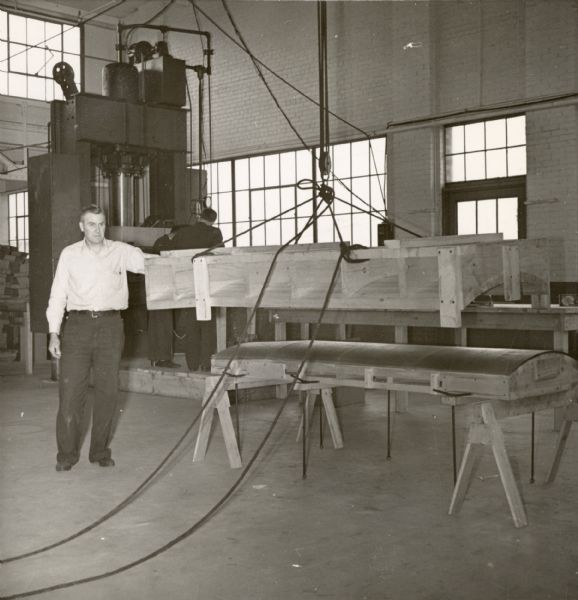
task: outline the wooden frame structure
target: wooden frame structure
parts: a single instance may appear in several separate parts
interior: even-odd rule
[[[341,342],[317,342],[309,356],[306,368],[300,376],[307,383],[297,383],[295,388],[322,393],[335,447],[341,447],[342,440],[336,415],[331,401],[330,390],[342,386],[427,393],[439,397],[444,404],[466,406],[470,413],[470,422],[465,449],[448,512],[454,515],[463,502],[475,465],[475,459],[483,446],[489,446],[493,453],[515,526],[520,527],[527,525],[526,513],[510,464],[499,420],[506,417],[528,414],[545,409],[566,407],[572,402],[578,382],[578,363],[565,354],[549,351],[513,350]],[[213,414],[217,409],[231,468],[239,468],[242,464],[238,444],[231,418],[227,391],[236,385],[244,388],[288,384],[294,381],[294,374],[305,354],[308,342],[261,342],[244,344],[237,350],[230,348],[213,356],[212,376],[207,379],[203,413],[194,452],[194,461],[203,460],[207,449]]]
[[[518,300],[523,295],[531,295],[535,306],[549,306],[549,273],[546,242],[542,240],[526,240],[504,241],[499,234],[476,236],[452,236],[413,240],[391,240],[382,247],[352,251],[352,258],[364,261],[357,263],[342,261],[340,276],[329,303],[329,310],[416,311],[437,312],[442,327],[461,327],[461,313],[477,296],[500,289],[507,300]],[[253,307],[260,292],[278,247],[217,248],[207,255],[198,250],[164,252],[161,257],[146,260],[147,308],[152,309],[195,307],[199,319],[210,319],[212,309],[218,307]],[[282,309],[312,309],[321,307],[340,249],[336,243],[289,246],[279,255],[261,303],[261,308]]]

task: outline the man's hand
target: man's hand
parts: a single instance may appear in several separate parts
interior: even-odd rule
[[[49,344],[48,349],[50,353],[54,358],[59,359],[61,356],[60,339],[58,333],[49,333]]]

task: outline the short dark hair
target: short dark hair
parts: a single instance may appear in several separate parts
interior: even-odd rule
[[[212,223],[216,221],[217,219],[217,212],[214,210],[210,208],[204,208],[201,213],[200,216],[201,219],[208,221]]]
[[[94,214],[104,214],[106,219],[106,214],[104,210],[100,207],[94,204],[92,204],[82,208],[80,214],[80,219],[81,221],[84,215],[89,213]]]

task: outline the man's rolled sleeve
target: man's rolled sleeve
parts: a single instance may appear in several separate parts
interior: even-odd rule
[[[127,244],[126,266],[126,270],[135,273],[145,274],[145,270],[144,263],[145,255],[140,248],[134,247]]]

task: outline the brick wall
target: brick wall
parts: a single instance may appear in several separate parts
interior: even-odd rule
[[[330,127],[333,142],[388,132],[388,194],[393,218],[425,235],[440,233],[439,197],[442,183],[439,152],[442,123],[426,122],[408,129],[399,123],[467,111],[475,118],[477,110],[576,92],[578,79],[578,0],[485,0],[481,2],[328,2],[329,101],[331,110],[350,123],[332,117]],[[215,52],[211,80],[212,158],[218,159],[301,147],[301,142],[290,128],[257,76],[249,57],[200,13],[198,23],[189,3],[174,3],[158,22],[210,31]],[[573,281],[578,279],[576,150],[577,122],[574,106],[554,107],[528,111],[528,234],[561,240],[553,255],[553,279]],[[252,52],[302,92],[315,100],[318,96],[316,2],[270,2],[248,1],[228,3],[234,18]],[[318,107],[264,70],[265,77],[306,144],[318,143]],[[86,92],[101,93],[100,71],[105,61],[114,58],[115,31],[92,23],[87,29]],[[170,34],[168,38],[171,53],[193,65],[203,60],[199,37]],[[199,6],[236,40],[236,36],[221,3],[204,0]],[[130,17],[133,22],[143,22],[152,15],[152,7],[146,3]],[[196,107],[197,76],[189,71],[189,83]],[[14,114],[15,123],[0,129],[1,141],[22,115]],[[155,37],[136,31],[131,41]]]
[[[548,238],[552,240],[551,263],[551,280],[556,281],[578,281],[577,246],[578,228],[578,178],[576,169],[578,154],[578,120],[575,106],[529,111],[526,118],[527,130],[527,233],[530,238]]]

